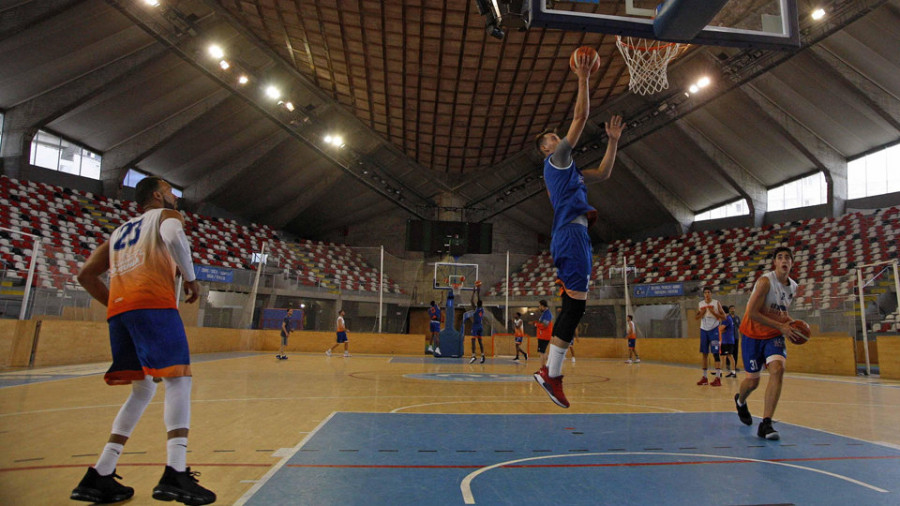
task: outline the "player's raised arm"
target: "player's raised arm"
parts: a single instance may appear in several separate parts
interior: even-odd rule
[[[579,140],[587,121],[590,109],[590,100],[588,87],[594,55],[584,54],[580,53],[576,56],[578,64],[574,70],[578,78],[578,89],[576,98],[573,118],[566,136],[569,146],[574,148]]]
[[[608,140],[606,151],[602,160],[597,168],[584,170],[582,172],[586,184],[601,182],[609,178],[613,168],[617,152],[618,143],[625,125],[621,116],[617,115],[613,115],[608,122],[605,123],[605,129],[607,134]]]

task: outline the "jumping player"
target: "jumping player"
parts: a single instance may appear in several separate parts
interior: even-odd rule
[[[636,363],[640,363],[640,359],[636,351],[636,340],[637,338],[635,325],[633,321],[633,315],[627,315],[627,332],[626,337],[628,341],[628,347],[629,355],[626,361],[627,364]],[[634,359],[632,362],[632,355]]]
[[[431,342],[428,347],[427,352],[437,356],[441,355],[439,346],[440,342],[439,338],[441,318],[442,317],[441,310],[436,304],[436,302],[432,300],[428,312],[430,319]]]
[[[611,175],[618,144],[624,125],[620,116],[614,115],[605,126],[608,142],[604,157],[597,168],[583,171],[574,164],[572,150],[577,145],[589,115],[589,86],[591,61],[587,55],[578,55],[575,71],[579,83],[572,122],[564,139],[551,131],[542,132],[535,138],[536,147],[544,157],[543,175],[554,214],[551,244],[551,252],[562,289],[562,310],[554,328],[546,365],[533,375],[556,405],[566,408],[570,405],[563,392],[562,377],[562,364],[579,322],[585,311],[592,265],[592,248],[587,229],[597,220],[597,211],[588,204],[586,184],[606,180]]]
[[[346,327],[344,317],[345,313],[343,309],[339,311],[339,314],[336,321],[336,343],[325,352],[327,356],[331,356],[334,349],[342,343],[344,346],[344,350],[343,357],[350,357],[348,346],[348,339],[347,334],[348,330]]]
[[[698,310],[695,315],[696,319],[701,320],[700,326],[701,330],[700,351],[702,355],[702,367],[703,375],[697,385],[721,386],[721,368],[718,331],[719,321],[724,319],[725,315],[720,302],[711,298],[711,288],[703,288],[704,299],[698,303]],[[711,384],[708,380],[707,376],[708,362],[708,355],[711,351],[713,355],[716,371],[716,377]]]
[[[480,364],[485,362],[485,357],[483,339],[483,323],[484,313],[483,304],[480,298],[480,290],[481,282],[476,280],[471,299],[471,303],[473,307],[472,320],[472,334],[471,341],[472,357],[469,363],[474,363],[476,360],[475,344],[477,339],[481,354]]]
[[[524,323],[521,317],[521,314],[517,312],[513,323],[514,325],[514,335],[516,351],[516,355],[513,361],[518,361],[520,353],[523,355],[525,360],[528,361],[528,354],[521,346],[525,336],[524,329]]]
[[[779,440],[779,434],[772,426],[772,419],[781,394],[786,358],[785,337],[792,339],[803,338],[802,334],[790,326],[792,319],[788,312],[799,285],[789,276],[793,263],[792,251],[786,247],[778,247],[773,254],[773,269],[758,278],[747,304],[743,321],[740,327],[743,359],[747,375],[740,385],[740,391],[734,397],[739,419],[746,425],[752,425],[752,417],[746,402],[748,397],[759,385],[761,368],[767,368],[769,379],[765,394],[763,419],[758,428],[757,435],[768,440]]]
[[[196,475],[186,464],[187,442],[190,423],[190,400],[192,383],[189,348],[183,324],[177,310],[175,282],[176,272],[180,271],[184,281],[185,302],[192,303],[198,299],[200,287],[196,280],[188,241],[184,233],[184,219],[176,209],[177,200],[170,185],[159,177],[151,176],[140,181],[136,187],[136,199],[144,214],[128,221],[113,231],[109,239],[94,251],[82,267],[77,279],[93,298],[108,308],[107,313],[113,362],[103,379],[110,385],[132,385],[132,391],[115,418],[109,438],[94,467],[90,467],[69,498],[75,500],[103,503],[123,501],[133,497],[134,489],[117,483],[117,463],[125,445],[155,393],[157,386],[153,379],[161,379],[165,387],[164,421],[167,431],[167,461],[164,473],[152,493],[153,499],[199,505],[213,503],[217,498],[213,492],[199,485]],[[99,277],[109,269],[109,288]]]

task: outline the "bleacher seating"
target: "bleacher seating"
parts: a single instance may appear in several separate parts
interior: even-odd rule
[[[719,293],[745,293],[751,290],[755,279],[771,265],[768,256],[778,245],[787,245],[793,249],[795,257],[794,277],[803,281],[794,307],[798,309],[842,309],[845,301],[852,296],[853,284],[849,277],[856,266],[897,258],[900,232],[900,206],[869,212],[853,212],[839,218],[818,218],[760,227],[694,232],[667,238],[657,237],[638,242],[626,239],[614,241],[604,253],[594,257],[592,283],[598,284],[611,267],[620,267],[625,256],[629,265],[637,267],[638,273],[631,283],[699,282]],[[556,291],[555,273],[549,253],[545,252],[527,260],[510,278],[510,296],[550,296]],[[488,295],[505,295],[503,281],[492,287]]]
[[[104,241],[117,226],[138,214],[138,204],[42,183],[16,180],[0,175],[0,204],[3,208],[0,217],[0,226],[42,237],[45,250],[38,258],[34,286],[62,289],[69,283],[75,283],[75,276],[80,266],[91,252]],[[237,269],[254,269],[248,258],[250,252],[258,251],[265,242],[271,258],[277,259],[278,267],[289,269],[290,277],[303,285],[372,292],[378,292],[378,272],[347,246],[305,240],[289,243],[279,240],[275,231],[265,225],[242,225],[233,220],[199,215],[184,211],[187,235],[191,238],[194,264]],[[33,239],[0,230],[0,258],[7,278],[24,278],[27,274]],[[386,292],[402,293],[400,286],[388,278]]]

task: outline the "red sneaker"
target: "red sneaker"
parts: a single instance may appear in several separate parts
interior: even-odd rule
[[[543,366],[539,371],[534,374],[535,379],[544,389],[552,401],[559,406],[565,408],[569,408],[570,404],[566,398],[563,389],[562,383],[563,375],[552,379],[549,375],[547,367]]]
[[[697,382],[697,385],[708,385],[709,383],[708,379],[704,376],[701,380]]]
[[[723,386],[722,385],[722,384],[719,377],[716,377],[712,383],[710,383],[710,386],[715,387]]]

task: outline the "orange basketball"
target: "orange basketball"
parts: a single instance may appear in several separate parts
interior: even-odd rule
[[[805,321],[801,320],[795,320],[790,323],[790,325],[792,328],[799,331],[804,337],[802,338],[796,338],[792,336],[789,337],[792,343],[799,345],[805,344],[810,339],[811,333],[811,328]]]
[[[587,46],[582,46],[577,49],[571,54],[569,63],[571,71],[575,71],[577,66],[577,59],[579,55],[587,56],[592,63],[590,71],[593,73],[599,70],[600,64],[600,59],[598,53],[594,48]]]
[[[478,279],[475,283],[475,287],[480,287],[482,284],[483,283],[479,280]]]

